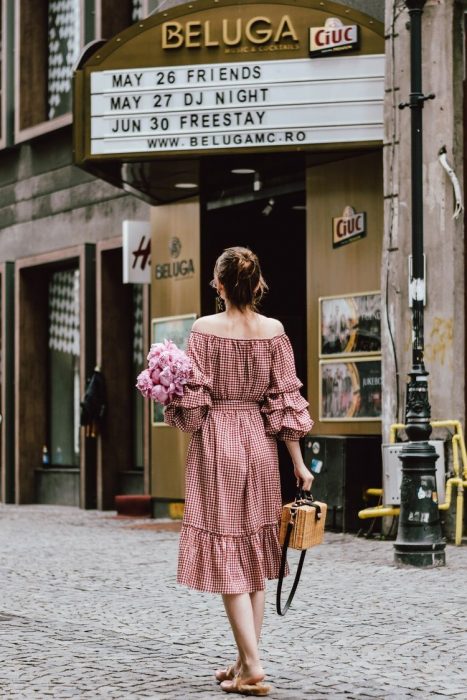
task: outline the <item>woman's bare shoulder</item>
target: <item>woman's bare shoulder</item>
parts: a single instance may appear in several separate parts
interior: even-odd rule
[[[213,314],[215,315],[206,316],[196,319],[192,326],[192,330],[198,332],[210,333],[215,332],[215,330],[219,328],[219,323],[218,314]]]
[[[262,325],[263,333],[265,337],[273,337],[284,334],[284,326],[279,320],[272,318],[262,316],[260,317]]]
[[[232,327],[232,321],[229,326],[228,320],[225,317],[225,313],[221,312],[210,316],[205,316],[196,320],[191,329],[196,332],[229,337],[262,338],[267,339],[284,334],[284,328],[282,323],[275,319],[256,314],[254,319],[246,326],[241,324],[237,326]]]

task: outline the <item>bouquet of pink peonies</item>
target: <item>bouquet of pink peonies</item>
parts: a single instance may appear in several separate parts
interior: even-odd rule
[[[190,376],[192,366],[190,359],[183,350],[179,349],[176,344],[169,340],[163,340],[165,342],[152,344],[147,358],[148,362],[148,368],[142,371],[137,378],[136,386],[143,396],[153,400],[165,406],[169,404],[175,396],[183,396],[184,387]]]

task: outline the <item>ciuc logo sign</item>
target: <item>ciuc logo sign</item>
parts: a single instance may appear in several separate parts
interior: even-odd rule
[[[355,50],[359,48],[359,25],[344,25],[340,19],[331,17],[326,20],[324,27],[314,27],[310,28],[310,56],[313,57],[326,55],[344,51]]]
[[[333,218],[333,247],[335,248],[366,236],[366,212],[356,212],[354,208],[350,206],[345,206],[342,216]]]
[[[182,253],[182,244],[180,238],[176,237],[172,237],[169,242],[168,247],[168,253],[172,259],[170,262],[156,263],[155,268],[155,280],[168,279],[184,279],[193,276],[195,269],[194,263],[192,258],[183,259],[179,259]]]

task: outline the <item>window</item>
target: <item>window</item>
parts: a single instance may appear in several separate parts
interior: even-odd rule
[[[143,19],[146,15],[146,0],[123,0],[116,6],[114,0],[100,0],[97,10],[96,17],[96,36],[105,38],[107,40],[119,33],[136,21]]]
[[[154,12],[172,5],[177,4],[177,2],[166,0],[123,0],[117,4],[112,0],[100,0],[96,8],[96,37],[102,37],[108,40],[135,22],[139,21],[147,17]]]
[[[132,338],[132,376],[135,377],[143,370],[145,365],[144,350],[143,300],[143,289],[142,285],[134,284],[132,288],[133,340]],[[137,391],[132,391],[133,403],[133,466],[138,469],[144,469],[144,399]]]
[[[4,145],[3,144],[4,130],[4,118],[3,120],[4,111],[3,107],[4,103],[4,53],[3,49],[4,45],[4,38],[3,34],[4,30],[3,9],[4,2],[0,2],[0,144]]]
[[[5,0],[0,0],[0,149],[6,145],[6,63],[5,59],[6,55],[6,4]]]
[[[143,19],[144,15],[143,0],[132,0],[132,21],[134,22]]]
[[[168,4],[167,0],[132,0],[132,21],[134,22],[143,19],[153,13],[161,9],[170,6],[170,1]],[[186,0],[183,0],[184,3]]]
[[[71,111],[72,105],[71,89],[72,85],[72,68],[79,55],[80,47],[80,0],[49,0],[48,7],[48,72],[47,76],[48,90],[48,119],[52,119]]]
[[[79,272],[78,268],[52,272],[49,277],[48,290],[48,342],[49,364],[49,462],[52,466],[79,467],[80,411],[80,380],[79,365],[80,343],[79,300]]]
[[[82,9],[84,0],[19,0],[17,4],[16,31],[16,71],[19,78],[19,88],[16,95],[15,126],[15,141],[22,141],[71,122],[72,96],[72,69],[83,43]]]

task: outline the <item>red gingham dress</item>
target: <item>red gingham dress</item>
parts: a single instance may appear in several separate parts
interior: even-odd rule
[[[192,375],[182,397],[175,398],[165,411],[165,422],[192,434],[186,463],[186,501],[180,541],[177,582],[207,592],[237,594],[265,589],[265,579],[278,578],[281,551],[278,539],[281,500],[276,439],[296,440],[308,433],[313,424],[307,411],[308,403],[299,393],[301,383],[296,376],[292,347],[286,334],[269,339],[233,339],[192,331],[187,350],[193,364]]]

